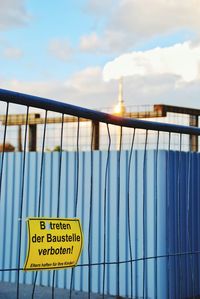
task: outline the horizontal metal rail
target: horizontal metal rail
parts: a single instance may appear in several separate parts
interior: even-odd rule
[[[73,105],[44,98],[11,91],[2,89],[0,89],[0,100],[6,102],[33,107],[50,111],[66,114],[99,122],[108,123],[119,126],[150,130],[166,132],[179,133],[184,134],[195,135],[200,136],[200,128],[193,127],[189,126],[183,126],[171,124],[162,123],[158,122],[147,121],[121,117],[98,111],[80,107]]]

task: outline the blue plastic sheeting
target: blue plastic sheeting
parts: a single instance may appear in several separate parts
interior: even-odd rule
[[[199,177],[200,155],[196,153],[185,153],[161,151],[146,151],[139,150],[132,153],[130,177],[128,177],[129,151],[122,151],[120,156],[118,151],[111,151],[110,157],[106,190],[106,263],[116,262],[119,253],[120,262],[129,261],[118,266],[114,264],[106,266],[105,285],[105,293],[115,295],[119,289],[120,296],[131,297],[131,284],[134,297],[171,299],[188,297],[200,294],[199,269],[199,254],[187,254],[199,250],[200,246],[199,232],[200,228]],[[60,217],[75,218],[75,205],[77,181],[78,175],[78,202],[77,217],[81,220],[84,236],[84,249],[78,264],[88,264],[88,239],[90,202],[92,202],[91,247],[92,263],[103,263],[104,204],[107,152],[93,151],[93,166],[91,170],[91,152],[79,152],[79,168],[77,168],[77,152],[62,152],[60,192]],[[26,218],[37,216],[39,195],[41,160],[41,153],[26,153],[22,219],[18,219],[22,194],[23,153],[5,153],[0,208],[0,269],[16,269],[18,265],[19,232],[20,222],[22,220],[21,261],[20,267],[23,267],[27,249],[27,235]],[[51,217],[56,217],[59,183],[59,160],[61,155],[57,152],[44,154],[44,163],[41,196],[41,211],[40,216]],[[74,289],[88,292],[88,266],[77,267],[74,271]],[[91,270],[91,292],[96,293],[102,293],[103,287],[103,265],[92,265]],[[56,287],[70,289],[71,269],[56,271]],[[52,271],[43,271],[38,274],[37,285],[52,286]],[[16,282],[17,271],[0,271],[0,280],[7,282]],[[20,272],[20,283],[33,284],[34,272]],[[130,219],[132,256],[135,261],[131,264],[130,260],[130,247],[128,229],[128,193],[130,197]],[[133,266],[133,280],[131,283],[131,265]],[[128,191],[128,178],[131,185]],[[119,280],[119,287],[115,282]],[[116,271],[119,270],[119,278]]]

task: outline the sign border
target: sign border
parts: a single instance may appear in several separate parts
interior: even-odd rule
[[[23,271],[31,271],[44,270],[42,271],[49,270],[59,270],[63,269],[72,268],[76,267],[82,251],[84,242],[83,233],[81,225],[80,220],[79,218],[64,218],[46,217],[29,217],[25,220],[28,224],[28,233],[29,231],[28,238],[28,249],[25,262],[24,264]],[[70,266],[64,265],[66,266],[55,267],[37,268],[26,268],[26,266],[28,262],[30,251],[30,229],[29,220],[47,220],[66,221],[78,221],[79,226],[82,240],[80,249],[77,260],[76,264],[72,266],[68,265]]]

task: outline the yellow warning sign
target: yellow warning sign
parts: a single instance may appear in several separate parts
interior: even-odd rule
[[[26,261],[24,266],[24,270],[34,270],[61,269],[69,267],[74,267],[77,263],[81,253],[83,245],[83,237],[82,230],[79,219],[71,219],[49,218],[27,218],[28,230],[28,248]]]

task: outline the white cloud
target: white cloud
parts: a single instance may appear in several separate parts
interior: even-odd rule
[[[154,0],[121,0],[119,4],[117,12],[113,16],[111,20],[110,25],[112,27],[125,30],[130,32],[137,36],[148,37],[152,36],[156,34],[162,34],[166,32],[173,31],[181,29],[186,28],[194,30],[199,31],[200,21],[200,9],[199,0]]]
[[[101,45],[100,42],[101,42],[99,38],[95,32],[91,33],[92,34],[82,36],[80,40],[80,49],[81,51],[92,52],[96,52]]]
[[[110,54],[110,53],[114,54],[114,53],[118,54],[120,52],[118,51],[123,51],[127,49],[126,37],[124,33],[115,31],[108,30],[104,32],[102,36],[99,36],[97,33],[93,32],[91,34],[85,35],[80,38],[80,44],[79,46],[81,51],[90,53],[91,52],[99,54]]]
[[[27,11],[25,4],[25,0],[0,0],[0,30],[3,30],[18,26],[24,25],[25,24],[29,21],[30,17],[30,16]]]
[[[102,107],[106,107],[110,105],[117,96],[117,82],[111,82],[107,84],[102,80],[102,70],[98,66],[93,68],[87,68],[81,71],[76,73],[69,78],[63,81],[55,80],[33,81],[21,81],[16,79],[8,80],[1,78],[1,88],[12,90],[35,95],[63,101],[77,105],[85,107],[95,108]]]
[[[114,107],[118,99],[118,83],[115,79],[105,83],[102,79],[102,69],[98,67],[84,69],[65,80],[23,81],[14,79],[12,80],[7,80],[0,75],[1,81],[1,88],[3,88],[20,92],[30,94],[61,101],[84,107],[91,108]],[[193,107],[200,108],[199,93],[200,95],[200,84],[198,80],[190,82],[184,82],[177,86],[177,76],[166,74],[160,75],[150,75],[146,77],[136,76],[129,76],[124,79],[124,99],[126,105],[140,105],[165,104]]]
[[[23,55],[23,53],[21,49],[13,47],[7,47],[9,48],[5,48],[3,52],[4,57],[8,59],[12,59],[14,60],[16,59],[20,59]]]
[[[105,80],[116,79],[122,76],[146,76],[168,74],[175,75],[179,79],[183,81],[188,82],[196,80],[200,78],[200,44],[192,46],[191,42],[186,42],[181,44],[176,44],[170,47],[162,48],[157,48],[150,50],[142,52],[140,51],[122,55],[112,61],[107,63],[104,68],[103,75]]]
[[[107,8],[104,7],[104,18],[102,18],[102,10],[99,8],[99,17],[98,21],[104,29],[101,34],[96,35],[98,50],[99,52],[122,53],[122,51],[126,51],[131,49],[140,42],[148,40],[153,37],[160,36],[164,34],[169,34],[183,30],[187,30],[196,34],[199,35],[200,19],[200,5],[199,0],[139,0],[117,0],[114,5],[108,4]],[[95,1],[92,7],[92,0],[89,0],[91,11],[94,15],[98,15],[98,5]],[[97,48],[93,48],[96,53]]]
[[[73,50],[71,46],[69,41],[66,39],[54,39],[52,40],[51,40],[48,47],[49,51],[51,54],[52,55],[58,59],[64,61],[66,61],[70,59],[73,53]]]
[[[106,0],[102,1],[96,0],[88,0],[86,4],[86,11],[88,11],[96,15],[105,15],[108,11],[110,12],[116,5],[119,0]]]

